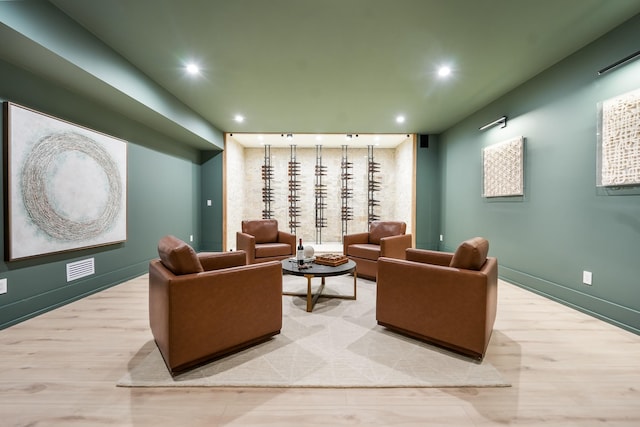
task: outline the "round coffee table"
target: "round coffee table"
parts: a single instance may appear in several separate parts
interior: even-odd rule
[[[325,286],[325,277],[336,276],[353,273],[353,295],[323,295],[327,298],[332,298],[356,300],[356,286],[357,280],[356,265],[354,261],[350,260],[343,264],[336,266],[329,266],[312,263],[306,264],[309,268],[300,268],[295,259],[287,259],[282,261],[282,268],[285,273],[307,278],[307,293],[301,293],[283,292],[284,295],[301,296],[306,297],[306,311],[311,313]],[[315,277],[321,277],[321,286],[315,294],[312,294],[311,281]]]

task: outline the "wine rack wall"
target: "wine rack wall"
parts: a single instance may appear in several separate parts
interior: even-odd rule
[[[257,148],[241,146],[230,141],[226,150],[227,156],[226,237],[226,248],[235,248],[235,234],[243,219],[265,218],[277,219],[281,229],[288,231],[312,245],[341,244],[343,235],[367,231],[371,221],[379,218],[406,221],[409,230],[411,226],[413,203],[412,186],[405,184],[413,180],[414,148],[411,142],[397,149],[363,146],[355,147],[351,144],[335,147],[320,146],[304,147],[292,144],[284,147],[268,146]]]

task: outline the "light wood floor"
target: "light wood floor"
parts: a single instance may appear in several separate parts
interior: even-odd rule
[[[640,426],[640,337],[506,283],[500,282],[498,318],[486,358],[514,385],[510,388],[412,389],[170,389],[118,388],[115,383],[137,359],[145,356],[154,347],[147,320],[147,277],[143,276],[0,332],[0,426],[212,426],[243,425],[302,426],[321,425],[450,426],[534,425],[557,426]]]

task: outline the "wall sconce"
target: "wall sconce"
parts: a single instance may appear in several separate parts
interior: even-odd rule
[[[640,56],[640,51],[638,51],[634,53],[598,71],[597,75],[601,75],[618,67],[622,65],[635,59]]]
[[[505,128],[507,124],[507,116],[505,115],[479,128],[479,130],[484,130],[488,128],[498,124],[502,124],[501,128]]]

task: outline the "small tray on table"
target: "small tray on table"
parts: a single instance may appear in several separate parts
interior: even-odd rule
[[[314,262],[317,264],[329,266],[337,266],[348,262],[348,258],[344,255],[340,254],[325,254],[321,255],[316,255]]]

